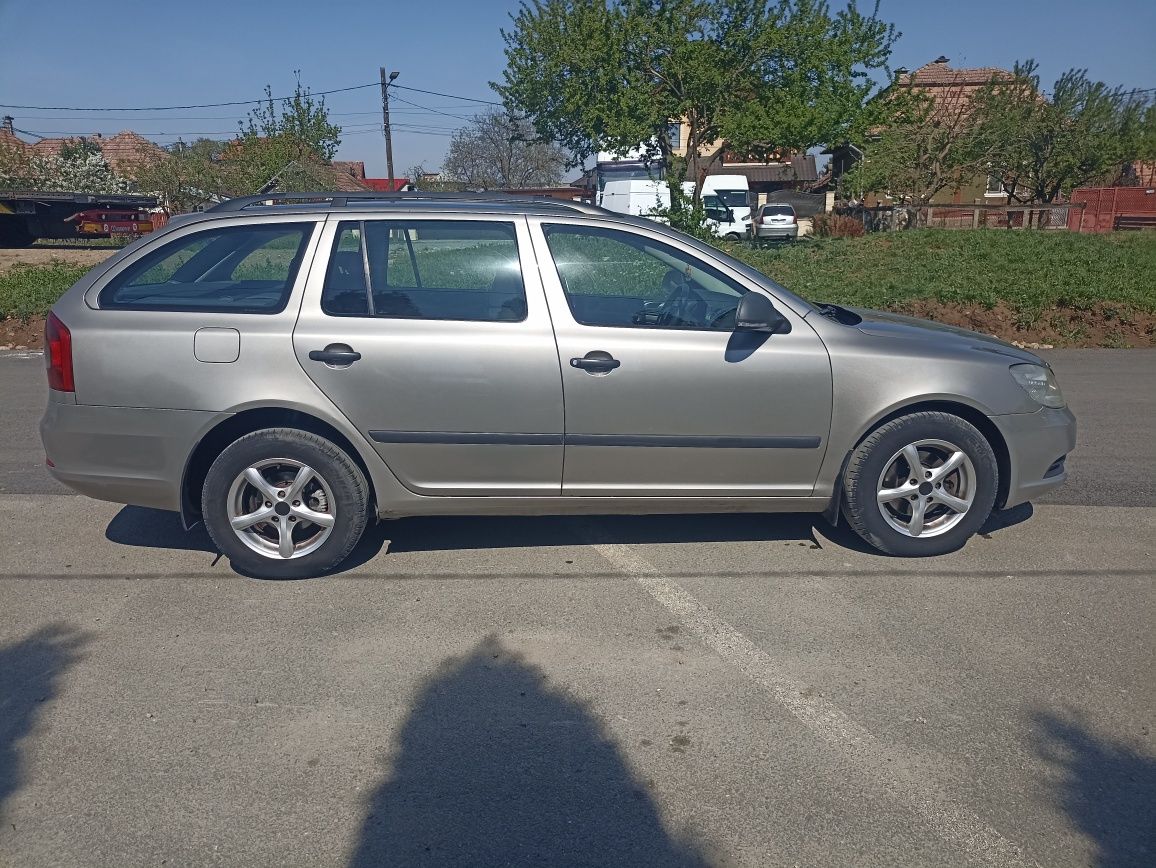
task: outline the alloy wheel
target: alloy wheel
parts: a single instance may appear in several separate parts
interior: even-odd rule
[[[249,548],[270,559],[289,559],[302,557],[318,549],[329,538],[336,520],[336,503],[330,486],[318,472],[303,462],[286,458],[273,458],[253,463],[236,477],[228,492],[227,517],[234,534]]]
[[[977,477],[972,461],[958,446],[944,440],[926,439],[905,446],[887,461],[877,483],[877,503],[882,516],[893,529],[909,537],[922,538],[935,536],[948,532],[962,520],[971,507],[976,495]]]

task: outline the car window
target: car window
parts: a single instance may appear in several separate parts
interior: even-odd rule
[[[715,194],[723,204],[729,207],[746,207],[749,203],[749,192],[746,190],[718,190]]]
[[[310,222],[235,226],[204,230],[181,237],[142,257],[117,275],[100,293],[101,308],[207,311],[247,313],[274,313],[284,308],[314,223]]]
[[[793,216],[794,212],[792,206],[786,205],[767,205],[763,207],[763,216]]]
[[[443,220],[417,221],[378,220],[340,222],[328,268],[322,296],[322,310],[330,315],[473,321],[523,321],[526,316],[526,299],[514,226],[510,223],[483,221]]]
[[[543,226],[558,275],[574,318],[580,324],[594,326],[680,329],[733,330],[735,309],[746,289],[692,255],[642,235],[616,230],[557,224]]]

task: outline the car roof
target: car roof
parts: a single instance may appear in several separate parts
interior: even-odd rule
[[[451,193],[408,192],[400,193],[356,192],[352,193],[319,191],[303,193],[276,193],[249,195],[226,200],[205,210],[206,215],[311,213],[344,209],[394,211],[463,212],[562,215],[583,214],[604,217],[622,216],[602,208],[582,202],[517,194],[477,192]]]

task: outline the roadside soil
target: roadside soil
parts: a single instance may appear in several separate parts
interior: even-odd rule
[[[54,261],[62,261],[71,265],[94,266],[118,252],[118,247],[85,247],[65,245],[35,245],[27,248],[0,248],[0,273],[7,271],[15,264],[47,265]]]

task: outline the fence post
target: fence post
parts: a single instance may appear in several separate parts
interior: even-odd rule
[[[972,228],[975,229],[979,228],[980,210],[978,206],[973,208],[972,223]]]

